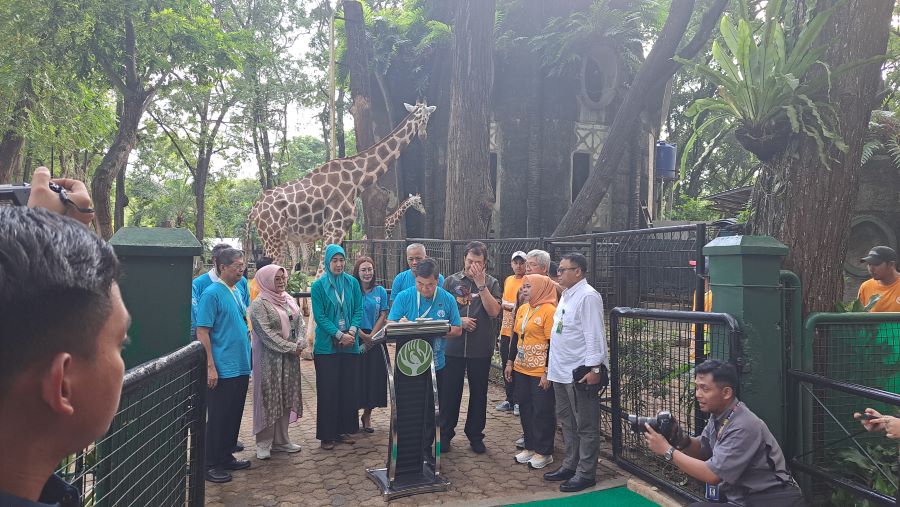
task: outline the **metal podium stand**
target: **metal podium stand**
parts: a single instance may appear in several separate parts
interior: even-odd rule
[[[396,342],[395,364],[393,368],[387,354],[383,352],[387,371],[391,408],[390,429],[386,465],[382,468],[367,468],[367,475],[379,486],[386,501],[410,495],[448,490],[450,483],[440,473],[440,453],[439,408],[435,366],[433,360],[432,341],[447,334],[450,327],[447,320],[421,320],[414,322],[390,323],[372,338],[376,343]],[[429,431],[434,433],[434,458],[428,453],[430,436]],[[432,411],[435,423],[426,427],[428,411]],[[433,397],[433,407],[429,403],[429,389]]]

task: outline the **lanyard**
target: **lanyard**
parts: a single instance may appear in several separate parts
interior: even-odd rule
[[[333,287],[333,290],[340,306],[343,306],[344,302],[344,294],[343,289],[339,294],[336,287]]]
[[[522,340],[524,340],[526,326],[529,320],[536,312],[539,309],[540,305],[534,308],[531,312],[526,311],[526,315],[522,322],[521,331],[520,335]]]
[[[246,309],[242,302],[239,300],[235,294],[235,290],[227,284],[220,279],[218,282],[225,286],[229,290],[242,315],[242,316],[246,316]]]
[[[421,295],[417,290],[417,308],[416,310],[417,318],[427,317],[434,305],[434,299],[430,306],[426,310],[423,315],[420,310],[421,302]]]
[[[718,441],[723,430],[729,423],[740,403],[740,402],[734,405],[726,416],[722,420],[721,425],[717,425],[716,437],[716,441]]]

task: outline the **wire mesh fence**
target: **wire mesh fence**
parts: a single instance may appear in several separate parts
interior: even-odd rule
[[[137,367],[126,373],[119,408],[106,435],[84,450],[63,460],[57,473],[81,492],[83,505],[100,506],[199,506],[204,504],[203,460],[204,455],[206,376],[206,357],[202,344],[195,342],[169,355]]]
[[[649,451],[641,434],[633,431],[626,418],[630,415],[655,417],[662,410],[668,411],[692,435],[698,434],[705,424],[706,416],[699,411],[694,392],[694,367],[709,357],[740,365],[740,332],[737,322],[730,315],[718,313],[626,308],[614,308],[610,314],[610,330],[612,409],[611,420],[614,458],[624,468],[672,492],[688,498],[699,499],[703,497],[704,485],[686,475],[669,462]]]
[[[794,459],[802,471],[809,473],[815,479],[807,483],[807,492],[818,504],[847,505],[867,499],[878,502],[872,495],[879,494],[895,499],[897,492],[897,446],[889,443],[881,436],[862,432],[852,414],[869,407],[890,415],[898,415],[900,397],[870,396],[874,393],[900,393],[900,313],[821,313],[810,316],[806,323],[804,344],[811,349],[791,373],[796,385],[794,391],[800,410],[796,415],[799,425]],[[889,471],[886,478],[883,468]]]

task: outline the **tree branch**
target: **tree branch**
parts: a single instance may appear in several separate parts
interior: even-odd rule
[[[172,143],[176,150],[179,156],[183,161],[193,176],[196,177],[196,169],[192,165],[182,149],[176,135],[166,126],[164,122],[153,113],[153,111],[148,111],[148,113],[151,117],[160,127],[164,132]]]

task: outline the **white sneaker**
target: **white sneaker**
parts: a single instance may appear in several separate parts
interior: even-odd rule
[[[523,464],[528,463],[532,458],[535,454],[533,451],[527,450],[523,450],[516,455],[515,458],[518,463]]]
[[[517,449],[524,449],[524,444],[525,442],[524,437],[525,436],[521,437],[515,441],[515,445]]]
[[[513,413],[514,416],[520,416],[520,413],[519,404],[515,404],[514,406]]]
[[[511,410],[512,409],[511,405],[508,401],[504,401],[496,405],[495,409],[499,411],[503,411],[507,412]]]
[[[272,450],[276,452],[295,453],[301,451],[301,446],[293,443],[289,443],[287,444],[279,444],[273,445]]]
[[[538,453],[533,453],[533,455],[528,462],[530,468],[535,469],[541,469],[554,462],[552,455],[542,455]]]
[[[262,460],[267,460],[271,458],[271,449],[269,449],[257,447],[256,453],[257,459]]]

